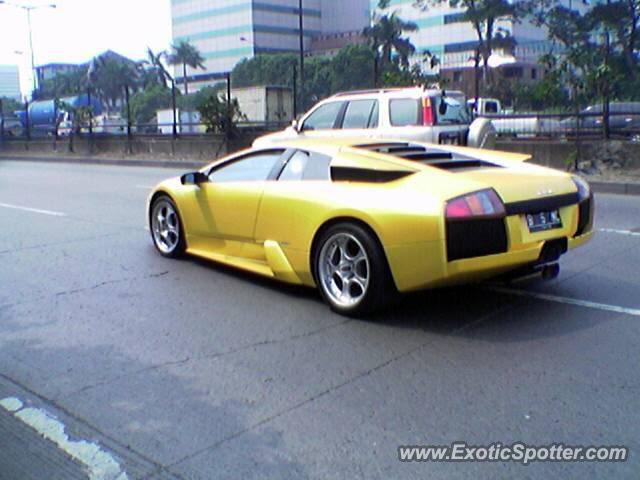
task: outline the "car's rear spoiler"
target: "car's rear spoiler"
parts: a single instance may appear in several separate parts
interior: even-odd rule
[[[467,156],[472,156],[478,160],[493,161],[499,160],[517,162],[526,162],[532,160],[532,155],[520,153],[495,150],[481,149],[466,147],[462,147],[451,145],[438,145],[438,149]]]

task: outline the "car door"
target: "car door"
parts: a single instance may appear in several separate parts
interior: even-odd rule
[[[208,253],[215,253],[233,256],[242,256],[243,245],[252,243],[258,209],[266,183],[278,165],[284,152],[282,149],[267,149],[253,152],[236,157],[222,164],[214,166],[208,175],[208,181],[195,188],[194,193],[197,207],[191,212],[191,216],[188,220],[195,238],[189,240],[191,248]]]
[[[369,137],[374,135],[379,123],[379,102],[375,99],[360,99],[349,101],[344,109],[344,113],[339,121],[339,128],[332,133],[338,137]]]
[[[334,135],[335,131],[339,126],[341,122],[347,102],[345,101],[334,101],[322,104],[312,111],[302,122],[300,133],[303,137],[312,138],[320,138]]]
[[[277,181],[268,182],[265,188],[256,225],[255,236],[256,243],[262,243],[268,240],[277,242],[287,254],[296,256],[305,254],[306,243],[311,233],[317,226],[314,222],[315,215],[309,213],[323,207],[324,202],[317,203],[312,199],[321,198],[328,193],[327,187],[330,182],[330,169],[331,157],[319,153],[302,150],[298,150],[285,157],[286,161]]]

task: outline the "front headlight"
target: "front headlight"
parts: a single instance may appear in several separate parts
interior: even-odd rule
[[[587,181],[580,177],[576,175],[572,176],[572,180],[576,186],[578,190],[579,200],[581,202],[587,199],[591,196],[591,190],[589,185]]]

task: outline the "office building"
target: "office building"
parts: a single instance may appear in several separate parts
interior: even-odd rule
[[[300,48],[300,13],[298,0],[172,0],[173,43],[186,40],[195,45],[204,57],[206,70],[189,70],[188,75],[195,88],[211,83],[221,78],[243,59],[262,54],[279,53],[298,53]],[[304,47],[306,51],[310,50],[313,38],[334,35],[349,32],[361,32],[370,22],[369,0],[303,0],[302,14]],[[182,80],[181,68],[175,68],[179,84]]]
[[[417,54],[413,61],[418,61],[420,55],[427,51],[437,56],[440,62],[437,68],[443,77],[447,79],[449,88],[461,88],[468,91],[472,82],[475,51],[478,43],[477,34],[472,24],[464,20],[464,9],[450,7],[447,2],[437,5],[430,3],[426,9],[415,7],[415,0],[393,0],[385,13],[395,11],[402,20],[413,22],[419,27],[418,31],[406,34],[416,48]],[[495,26],[495,31],[506,32],[516,40],[515,52],[495,52],[501,73],[506,76],[524,81],[536,81],[543,73],[538,62],[539,56],[558,48],[549,42],[545,29],[537,26],[526,20],[515,22],[508,20],[499,20]],[[576,9],[586,9],[588,0],[562,0],[566,6]],[[370,8],[376,13],[377,0],[370,0]],[[500,57],[505,58],[502,63]]]
[[[11,98],[17,100],[21,99],[20,81],[18,65],[0,65],[0,98],[2,97]]]

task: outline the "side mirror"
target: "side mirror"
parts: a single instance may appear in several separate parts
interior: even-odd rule
[[[291,126],[296,132],[300,133],[302,125],[299,123],[298,119],[294,119],[291,123]]]
[[[438,110],[440,115],[445,115],[448,109],[448,105],[446,96],[445,95],[444,90],[441,97],[441,99]]]
[[[182,185],[198,185],[204,183],[208,181],[207,175],[199,171],[183,174],[180,179]]]

